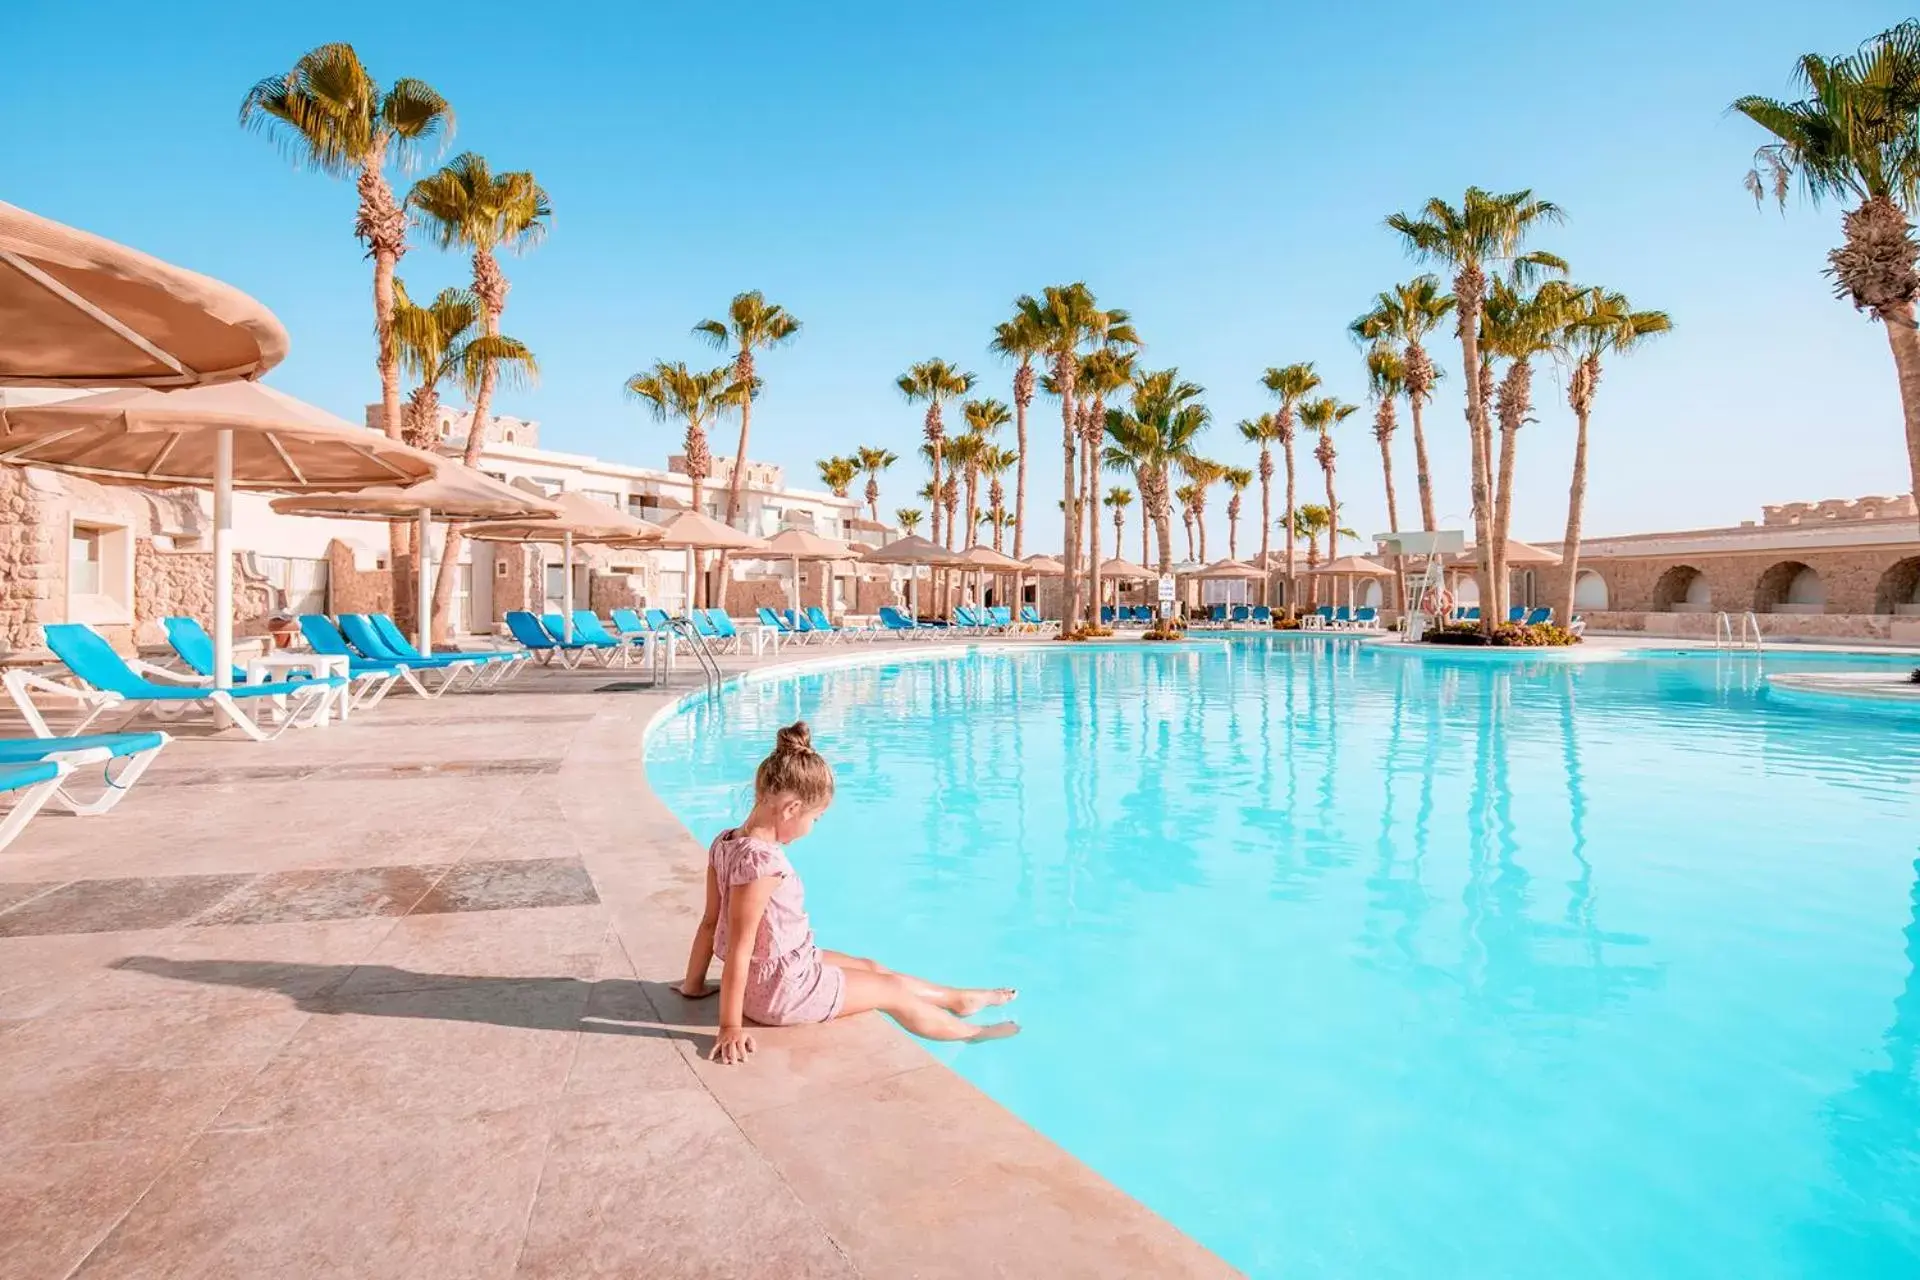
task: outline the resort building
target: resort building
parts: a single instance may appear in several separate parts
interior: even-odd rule
[[[1763,507],[1761,519],[1730,527],[1586,539],[1580,549],[1574,602],[1592,629],[1697,638],[1712,637],[1722,612],[1735,622],[1751,611],[1769,636],[1920,643],[1920,525],[1913,495],[1778,504]],[[1515,571],[1515,602],[1557,606],[1564,598],[1566,579],[1561,569]]]
[[[0,467],[0,659],[40,654],[42,623],[89,621],[124,648],[161,642],[160,620],[175,613],[207,617],[211,608],[211,496],[203,491],[112,486],[32,468]],[[386,531],[381,523],[278,515],[264,495],[235,495],[237,634],[259,634],[276,613],[390,610],[407,616],[410,596],[395,602]],[[539,423],[510,417],[492,419],[481,468],[498,479],[531,483],[548,492],[577,491],[657,523],[689,507],[693,489],[679,457],[656,469],[541,448]],[[453,621],[455,632],[493,633],[508,608],[558,609],[565,585],[560,547],[483,544],[463,540]],[[761,537],[796,527],[840,540],[879,546],[899,531],[868,519],[858,500],[789,487],[780,466],[748,461],[738,526]],[[581,547],[574,551],[574,599],[582,607],[655,606],[677,611],[687,603],[689,555],[683,551],[623,551]],[[800,600],[838,613],[867,612],[895,597],[887,570],[802,562]],[[785,561],[736,560],[729,566],[728,607],[736,612],[788,603],[792,569]],[[708,515],[723,519],[733,461],[717,457],[702,502]],[[440,449],[452,457],[463,453],[470,411],[447,408],[441,414]],[[85,394],[77,389],[0,389],[0,405],[42,402]],[[367,427],[380,429],[380,408],[367,409]]]

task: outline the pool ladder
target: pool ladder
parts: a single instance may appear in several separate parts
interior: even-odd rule
[[[668,620],[675,639],[691,653],[700,669],[710,695],[718,690],[722,675],[716,657],[705,637],[687,617],[674,617]]]
[[[1717,614],[1715,625],[1715,650],[1751,650],[1756,653],[1763,651],[1763,639],[1756,615],[1750,610],[1742,613],[1738,626],[1737,637],[1734,624],[1729,613],[1724,611]]]

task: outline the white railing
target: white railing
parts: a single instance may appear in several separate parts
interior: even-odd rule
[[[1729,613],[1723,610],[1716,615],[1714,641],[1717,650],[1751,650],[1756,653],[1761,652],[1764,646],[1762,633],[1756,614],[1750,610],[1742,614],[1736,631],[1735,625]]]

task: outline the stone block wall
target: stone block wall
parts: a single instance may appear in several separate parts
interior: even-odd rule
[[[1825,589],[1825,615],[1870,615],[1890,612],[1882,585],[1890,581],[1908,582],[1920,545],[1862,548],[1777,550],[1694,556],[1581,556],[1578,569],[1596,572],[1607,582],[1610,610],[1618,612],[1659,612],[1671,605],[1672,588],[1682,575],[1676,574],[1663,589],[1661,579],[1681,568],[1697,571],[1711,591],[1710,611],[1767,613],[1784,573],[1780,566],[1799,563],[1817,572]],[[1565,597],[1566,573],[1557,567],[1535,572],[1544,599],[1557,607]]]
[[[164,619],[171,616],[192,616],[211,630],[213,610],[213,558],[210,552],[176,551],[157,548],[150,539],[138,539],[135,544],[134,585],[134,625],[129,636],[124,628],[101,628],[115,642],[134,646],[165,644]],[[236,638],[265,635],[269,618],[284,603],[275,589],[248,569],[244,555],[234,554],[234,634]]]
[[[357,565],[353,548],[338,540],[333,540],[328,547],[329,577],[329,605],[334,614],[353,613],[394,612],[393,574],[383,569],[362,569]]]

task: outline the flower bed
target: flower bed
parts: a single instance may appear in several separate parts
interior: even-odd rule
[[[1580,643],[1580,638],[1566,629],[1550,624],[1499,624],[1489,634],[1476,622],[1453,622],[1429,630],[1421,637],[1425,644],[1488,647],[1564,647]]]

